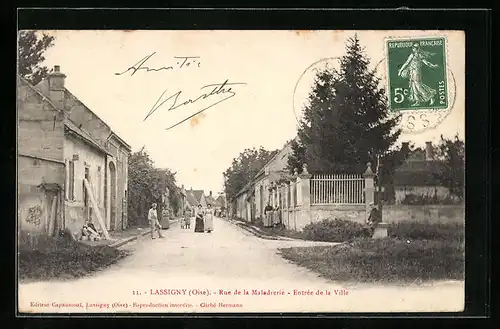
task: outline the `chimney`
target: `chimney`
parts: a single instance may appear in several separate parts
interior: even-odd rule
[[[210,197],[212,197],[212,191],[210,191],[209,194]]]
[[[430,161],[433,160],[434,156],[434,152],[432,144],[432,142],[428,141],[424,144],[426,144],[425,151],[425,157],[426,161]]]
[[[64,101],[65,89],[64,87],[66,75],[60,72],[60,66],[55,64],[53,72],[48,75],[49,93],[50,99],[59,109],[64,110]]]

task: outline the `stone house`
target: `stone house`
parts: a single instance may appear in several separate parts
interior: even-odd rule
[[[216,200],[220,206],[222,210],[225,210],[226,208],[226,200],[224,196],[225,195],[219,195]]]
[[[203,190],[193,190],[191,187],[190,192],[194,197],[195,202],[197,207],[200,203],[204,209],[205,207],[206,209],[207,203],[204,192]]]
[[[193,194],[191,190],[188,190],[187,192],[186,190],[185,207],[186,207],[190,209],[192,211],[197,207],[198,203],[195,196]]]
[[[132,148],[121,138],[100,118],[86,106],[65,87],[65,75],[60,72],[59,66],[54,66],[54,72],[34,87],[20,76],[17,81],[18,145],[18,215],[21,231],[26,232],[55,234],[60,230],[67,228],[77,236],[86,218],[92,218],[99,227],[99,217],[103,219],[107,230],[124,230],[127,226],[127,174],[128,158]],[[88,189],[84,184],[85,178],[88,183]]]
[[[177,216],[183,215],[186,208],[189,207],[187,199],[187,193],[184,187],[184,185],[183,185],[178,189],[180,198],[178,213]]]
[[[255,217],[262,219],[264,216],[264,210],[267,204],[270,203],[275,206],[279,206],[279,200],[272,200],[273,196],[270,192],[271,186],[289,175],[288,168],[287,170],[289,156],[293,153],[290,142],[287,142],[281,150],[276,153],[268,162],[256,175],[254,179],[255,199]]]
[[[254,190],[253,186],[251,182],[242,189],[237,193],[233,202],[233,211],[232,215],[245,221],[251,222],[252,218],[252,210],[254,207],[254,203],[252,198],[252,194],[254,194]]]
[[[293,153],[290,141],[267,162],[255,176],[251,183],[244,187],[237,195],[235,204],[237,216],[248,221],[254,221],[257,219],[262,219],[264,215],[264,209],[268,203],[278,206],[280,196],[276,196],[271,193],[271,186],[289,175],[287,168],[288,162],[288,157]]]
[[[207,203],[212,205],[212,208],[216,209],[218,207],[220,208],[220,205],[218,206],[218,202],[216,200],[213,196],[212,191],[209,191],[209,195],[207,195],[206,194],[205,199]]]

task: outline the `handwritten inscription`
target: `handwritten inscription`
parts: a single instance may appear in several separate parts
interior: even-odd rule
[[[145,117],[143,121],[145,121],[153,115],[159,108],[167,108],[167,112],[195,103],[200,104],[201,109],[192,114],[188,114],[180,121],[166,128],[168,130],[173,128],[214,106],[234,97],[236,93],[232,88],[237,85],[244,85],[247,83],[237,82],[229,82],[229,78],[223,82],[204,85],[200,88],[201,93],[193,97],[185,97],[183,101],[184,92],[180,90],[172,94],[167,94],[167,89],[165,89]],[[157,67],[153,68],[146,65],[149,60],[156,54],[156,51],[146,56],[124,71],[119,73],[115,73],[115,75],[123,75],[129,72],[131,77],[139,71],[150,72],[166,71],[173,70],[177,68],[200,67],[201,63],[198,56],[191,56],[173,57],[176,61],[175,65]],[[207,106],[207,102],[199,102],[205,100],[211,101]],[[213,97],[217,95],[223,95],[224,98],[218,97]]]
[[[145,65],[147,61],[153,57],[157,52],[153,52],[143,58],[138,62],[124,71],[119,73],[115,73],[115,75],[122,75],[126,73],[131,72],[131,77],[138,71],[142,70],[147,72],[156,71],[154,72],[162,71],[166,71],[173,70],[176,68],[186,68],[195,66],[196,67],[200,67],[201,63],[198,56],[173,56],[176,62],[174,65],[157,67],[158,68],[151,68]]]
[[[166,104],[170,104],[167,111],[172,111],[176,109],[187,105],[196,103],[201,100],[212,98],[217,95],[224,95],[227,97],[220,99],[218,99],[194,113],[186,117],[180,121],[165,129],[167,130],[171,129],[210,108],[235,96],[236,92],[232,88],[232,86],[239,85],[244,85],[247,83],[235,82],[231,82],[227,79],[221,83],[209,84],[201,87],[200,90],[207,90],[211,87],[211,91],[202,93],[195,97],[189,98],[183,101],[179,98],[183,95],[183,91],[179,91],[169,96],[165,96],[167,89],[164,90],[144,119],[144,121],[148,119],[155,112]]]

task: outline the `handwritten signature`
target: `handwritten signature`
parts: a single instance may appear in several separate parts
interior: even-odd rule
[[[141,70],[145,70],[146,72],[155,71],[160,71],[164,70],[166,71],[174,69],[174,66],[164,66],[157,68],[150,68],[144,65],[148,60],[156,54],[156,51],[148,55],[143,58],[138,62],[124,71],[120,73],[115,73],[115,75],[122,75],[130,71],[132,77],[137,71]],[[199,60],[200,56],[173,56],[177,60],[176,64],[178,68],[187,67],[194,65],[200,67],[201,63]]]
[[[176,109],[187,105],[196,103],[200,100],[207,99],[215,95],[226,94],[226,97],[217,101],[206,107],[187,117],[166,129],[167,130],[171,129],[210,108],[235,96],[236,92],[229,86],[242,85],[246,85],[246,83],[236,82],[237,83],[231,82],[227,78],[223,83],[209,84],[201,87],[200,90],[211,87],[213,88],[210,92],[202,94],[195,98],[191,98],[183,102],[179,101],[179,97],[182,95],[182,91],[179,91],[167,98],[163,100],[163,98],[168,89],[165,89],[151,109],[144,119],[145,121],[168,101],[173,99],[173,102],[168,109],[168,111],[172,111]]]

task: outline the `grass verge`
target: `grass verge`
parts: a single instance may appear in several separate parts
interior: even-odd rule
[[[276,228],[269,227],[265,227],[261,224],[253,224],[246,222],[242,220],[235,219],[239,225],[247,227],[253,229],[258,228],[260,234],[271,237],[284,237],[296,239],[306,239],[303,233],[298,231],[287,229],[281,226]]]
[[[464,244],[462,240],[404,240],[391,238],[383,239],[358,239],[351,242],[334,246],[296,247],[280,249],[282,256],[296,264],[310,269],[331,280],[347,282],[391,282],[406,283],[436,280],[464,280]]]
[[[23,281],[38,281],[56,279],[67,279],[80,277],[99,269],[110,265],[127,255],[126,251],[107,246],[89,246],[75,241],[62,238],[47,238],[34,249],[24,246],[19,246],[18,263],[18,271],[19,279]]]

